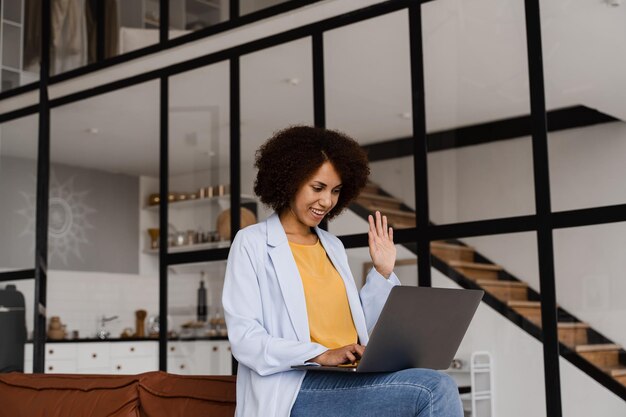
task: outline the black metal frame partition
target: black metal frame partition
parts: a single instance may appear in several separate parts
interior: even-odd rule
[[[52,80],[48,78],[49,56],[44,50],[42,57],[39,104],[0,115],[0,123],[32,114],[39,114],[39,137],[37,179],[37,225],[35,270],[0,272],[0,281],[35,278],[35,297],[34,372],[43,372],[44,362],[47,259],[48,193],[50,146],[50,109],[56,107],[151,80],[160,79],[160,228],[167,231],[168,211],[167,200],[168,190],[168,124],[169,77],[193,69],[228,60],[230,65],[230,151],[231,207],[234,213],[239,213],[241,184],[240,101],[240,56],[306,37],[312,38],[314,105],[314,121],[317,126],[326,126],[324,86],[323,35],[326,31],[405,9],[409,15],[412,108],[414,145],[414,178],[417,213],[416,228],[397,230],[395,237],[396,243],[417,243],[419,285],[431,286],[430,242],[436,240],[532,231],[537,232],[542,303],[543,353],[547,416],[562,416],[560,387],[559,350],[556,322],[556,299],[552,236],[552,229],[626,221],[626,204],[551,213],[547,144],[547,138],[539,12],[539,0],[526,0],[526,25],[528,52],[536,210],[536,215],[521,216],[441,225],[429,224],[427,157],[421,17],[421,3],[409,0],[395,0],[381,3],[204,56],[53,100],[48,100],[47,89]],[[167,370],[167,267],[171,265],[227,259],[229,249],[220,249],[168,254],[162,249],[159,254],[160,312],[159,369]],[[340,237],[347,248],[367,247],[367,233]],[[240,220],[238,214],[231,217],[231,231],[239,230]],[[167,236],[163,232],[160,236],[160,247],[167,248]],[[44,0],[45,17],[49,17],[50,0]],[[44,45],[49,41],[47,24],[43,35]]]

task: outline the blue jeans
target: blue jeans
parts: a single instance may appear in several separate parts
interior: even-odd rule
[[[337,372],[309,371],[304,379],[291,413],[291,417],[344,417],[348,416],[371,417],[464,417],[457,385],[446,373],[425,369],[407,369],[391,373],[369,373],[357,374]]]

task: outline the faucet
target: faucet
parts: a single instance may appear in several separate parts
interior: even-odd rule
[[[110,335],[110,333],[106,328],[106,323],[114,320],[118,318],[118,316],[115,316],[107,317],[103,314],[100,320],[100,329],[97,331],[96,336],[99,339],[108,339]]]

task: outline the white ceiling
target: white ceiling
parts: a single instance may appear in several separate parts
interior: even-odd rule
[[[529,113],[529,101],[523,1],[505,2],[494,0],[437,0],[423,5],[423,21],[426,107],[428,131],[435,131]],[[406,10],[327,32],[324,37],[327,126],[347,131],[362,143],[411,135],[411,120],[405,116],[411,111],[408,18]],[[582,103],[626,121],[626,5],[612,7],[602,1],[542,0],[542,25],[547,107],[555,108]],[[158,175],[159,111],[158,81],[153,81],[53,109],[51,115],[51,155],[54,162],[135,175]],[[291,124],[313,122],[311,40],[307,38],[244,56],[241,60],[242,159],[244,164],[252,163],[254,151],[273,131]],[[225,62],[172,77],[170,83],[170,173],[176,174],[212,168],[217,162],[228,165],[229,115],[229,66]],[[36,157],[37,117],[31,116],[1,125],[0,150],[4,155],[32,158]],[[97,135],[88,131],[97,128]]]

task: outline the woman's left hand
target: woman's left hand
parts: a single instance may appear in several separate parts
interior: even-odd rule
[[[386,278],[389,278],[394,268],[396,257],[396,248],[393,242],[393,229],[387,225],[387,216],[381,216],[380,212],[376,210],[375,218],[371,215],[368,216],[369,226],[368,234],[369,248],[370,255],[376,270]]]

